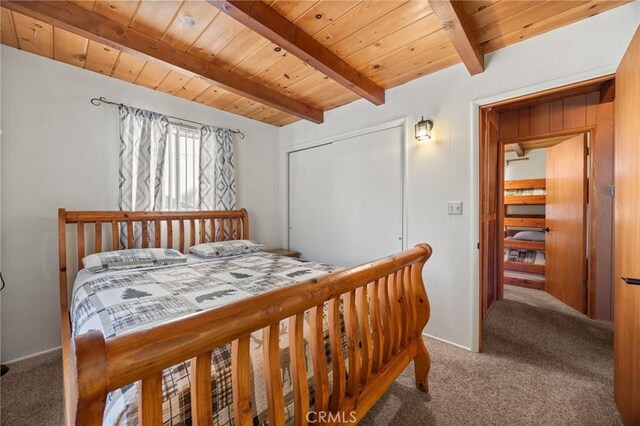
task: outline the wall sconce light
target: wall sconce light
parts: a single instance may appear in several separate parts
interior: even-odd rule
[[[434,123],[430,120],[425,120],[423,116],[420,121],[415,125],[415,138],[419,141],[429,141],[431,138],[431,131],[433,127]]]

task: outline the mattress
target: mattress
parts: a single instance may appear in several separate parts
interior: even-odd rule
[[[280,287],[328,273],[338,269],[333,266],[261,252],[210,261],[190,255],[186,264],[130,270],[93,273],[83,270],[78,273],[73,289],[71,313],[72,335],[76,336],[93,330],[99,330],[108,338],[151,327],[173,320],[227,304]],[[191,425],[189,360],[163,371],[163,425]],[[212,361],[212,385],[214,424],[225,425],[233,424],[233,412],[231,378],[231,346],[227,345],[213,350]],[[103,422],[107,425],[137,425],[137,386],[132,384],[110,393],[107,398]],[[253,424],[264,424],[268,422],[266,395],[262,364],[262,332],[255,332],[251,340],[255,416]],[[280,326],[282,375],[286,409],[285,414],[287,422],[292,421],[293,405],[290,371],[286,358],[288,344],[287,321],[283,321]],[[314,396],[312,369],[307,367],[311,404]],[[309,345],[305,345],[308,366],[312,365]],[[309,334],[308,324],[305,320],[305,334]]]
[[[541,265],[545,265],[545,252],[541,251],[531,250],[511,249],[507,248],[504,251],[504,261],[519,263]]]
[[[505,197],[526,196],[537,196],[546,195],[546,188],[525,188],[523,189],[505,189],[504,194]]]

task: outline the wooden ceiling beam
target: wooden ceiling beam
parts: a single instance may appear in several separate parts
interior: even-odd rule
[[[524,157],[525,153],[525,152],[521,144],[519,143],[515,143],[511,145],[513,149],[513,150],[517,155],[519,157]]]
[[[482,73],[484,70],[484,55],[480,44],[466,15],[461,0],[428,0],[434,12],[441,22],[448,36],[471,75]]]
[[[255,32],[266,38],[313,67],[335,81],[376,105],[382,105],[385,101],[385,90],[373,82],[359,72],[326,47],[300,29],[275,10],[262,1],[236,0],[207,0],[209,3]]]
[[[2,6],[17,12],[34,18],[89,39],[163,65],[178,72],[201,79],[230,92],[256,101],[301,118],[317,123],[323,123],[323,111],[287,96],[225,69],[175,48],[169,44],[153,38],[98,14],[66,1],[54,1],[38,0],[26,1],[2,0]]]

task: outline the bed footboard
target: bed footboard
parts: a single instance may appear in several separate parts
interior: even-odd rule
[[[279,322],[286,319],[289,323],[289,353],[294,400],[295,424],[317,422],[333,424],[355,423],[361,419],[411,361],[415,361],[415,376],[417,389],[428,392],[429,355],[422,338],[422,332],[429,318],[430,308],[422,277],[423,266],[431,254],[431,248],[425,243],[387,258],[278,289],[228,305],[148,329],[105,340],[98,331],[71,338],[66,381],[67,423],[75,425],[101,425],[107,393],[128,384],[137,383],[139,423],[145,425],[162,424],[162,370],[186,360],[190,360],[192,421],[194,425],[212,424],[211,357],[213,348],[232,343],[232,385],[235,422],[240,425],[252,425],[255,413],[252,404],[250,337],[253,332],[263,330],[264,377],[266,382],[269,424],[284,425],[284,402],[280,371]],[[329,374],[326,361],[323,313],[326,303],[332,368]],[[309,322],[312,365],[305,365],[303,324]],[[315,386],[314,406],[310,407],[307,371],[312,369]],[[340,311],[344,316],[347,350],[343,351]],[[331,387],[328,374],[333,375]]]

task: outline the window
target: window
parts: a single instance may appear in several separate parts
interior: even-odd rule
[[[162,183],[162,195],[161,210],[198,210],[200,206],[199,192],[200,176],[200,131],[198,127],[186,125],[182,123],[171,122],[169,126],[169,134],[165,153]]]

